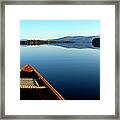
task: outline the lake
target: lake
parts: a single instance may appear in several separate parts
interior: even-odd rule
[[[21,44],[20,49],[20,67],[24,66],[25,64],[29,64],[33,66],[43,77],[47,79],[52,86],[67,100],[99,100],[100,98],[100,49],[86,48],[79,49],[75,48],[68,48],[57,46],[48,45],[30,46],[22,46]]]

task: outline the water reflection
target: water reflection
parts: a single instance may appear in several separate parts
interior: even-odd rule
[[[99,49],[100,45],[99,47],[99,44],[95,44],[92,42],[86,43],[83,42],[79,43],[63,43],[49,44],[45,44],[47,43],[36,45],[37,44],[33,45],[35,44],[30,45],[29,43],[29,45],[25,44],[21,45],[25,47],[26,46],[37,46],[42,45],[55,46],[59,46],[67,48],[72,48],[81,49],[86,48]]]
[[[37,46],[29,46],[25,47],[21,46],[20,55],[20,65],[21,67],[26,64],[29,64],[33,66],[36,70],[42,74],[42,76],[46,78],[65,99],[70,100],[99,100],[100,98],[100,57],[100,53],[99,49],[83,48],[83,46],[81,45],[83,49],[78,49],[74,48],[68,49],[65,47],[50,45],[41,45]]]

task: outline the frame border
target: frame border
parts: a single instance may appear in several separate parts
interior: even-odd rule
[[[1,80],[0,83],[0,88],[1,86],[0,93],[0,111],[1,109],[0,115],[0,119],[114,119],[119,120],[120,118],[120,112],[119,99],[120,101],[119,94],[119,56],[119,46],[120,32],[119,30],[120,26],[119,22],[120,24],[120,1],[118,0],[96,0],[90,1],[92,0],[76,0],[78,1],[70,0],[59,0],[61,1],[53,0],[47,0],[41,1],[41,0],[39,1],[2,1],[1,4],[1,25],[1,42],[0,40],[1,46],[1,54],[0,75]],[[5,115],[5,5],[115,5],[115,115]]]

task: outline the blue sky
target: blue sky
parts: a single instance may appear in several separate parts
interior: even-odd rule
[[[68,36],[85,36],[100,35],[100,21],[98,20],[21,20],[20,23],[20,39],[39,39],[43,40],[57,38]]]

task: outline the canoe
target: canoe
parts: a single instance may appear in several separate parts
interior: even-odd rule
[[[36,69],[35,71],[35,68],[28,64],[27,64],[21,68],[20,71],[20,100],[64,100],[64,99],[60,93],[44,78]]]

